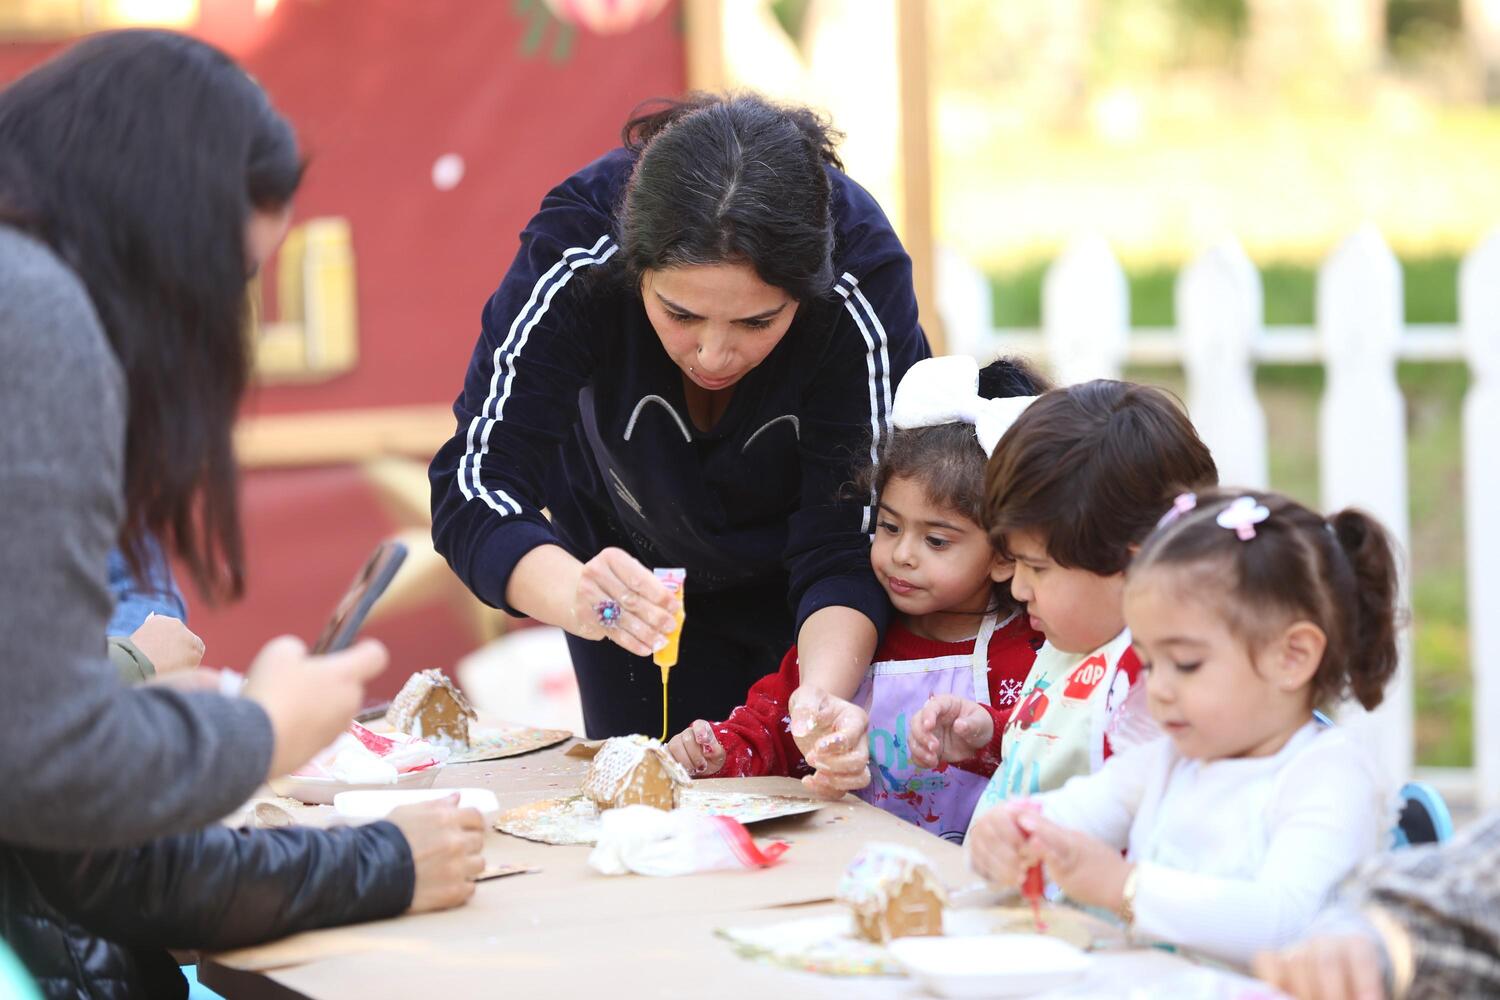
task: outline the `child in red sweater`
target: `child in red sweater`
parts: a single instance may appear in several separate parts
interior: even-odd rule
[[[896,429],[870,478],[876,500],[871,565],[897,612],[852,703],[869,715],[870,784],[855,794],[950,841],[961,842],[977,799],[999,763],[1000,738],[1042,640],[1008,593],[1013,565],[997,555],[979,521],[986,457],[1014,418],[1047,384],[1024,363],[1002,358],[981,371],[971,357],[924,359],[909,370],[897,391],[892,417]],[[722,722],[697,721],[669,742],[672,755],[697,777],[800,776],[812,773],[791,735],[788,702],[800,683],[797,648],[790,649],[777,672],[754,684],[745,703]],[[993,719],[992,739],[966,742],[962,759],[927,770],[911,760],[909,726],[930,697],[946,693],[982,704]],[[949,727],[947,739],[964,744],[963,726]]]

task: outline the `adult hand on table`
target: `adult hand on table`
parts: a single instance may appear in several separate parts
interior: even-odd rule
[[[204,642],[178,619],[152,612],[130,636],[130,640],[151,663],[159,676],[199,667],[205,651]]]
[[[608,639],[635,655],[649,656],[666,644],[668,635],[676,626],[675,613],[680,607],[678,600],[646,567],[622,549],[608,547],[582,565],[576,586],[572,609],[571,633],[585,639]]]
[[[1384,1000],[1383,965],[1379,948],[1371,938],[1356,933],[1314,937],[1279,951],[1263,953],[1254,958],[1253,968],[1255,975],[1276,988],[1298,1000]]]
[[[984,707],[975,702],[945,693],[932,696],[911,720],[909,733],[910,755],[913,763],[922,768],[936,768],[941,762],[954,763],[968,760],[989,744],[994,734],[994,720]]]
[[[387,818],[400,829],[411,851],[415,872],[415,884],[409,912],[419,913],[461,906],[474,894],[475,879],[484,868],[483,853],[484,821],[478,810],[457,808],[459,797],[456,793],[446,798],[397,808]]]
[[[268,779],[290,773],[335,740],[347,727],[362,704],[365,684],[385,669],[389,657],[384,645],[374,640],[364,640],[347,649],[323,656],[310,656],[304,643],[295,637],[283,636],[268,642],[252,663],[242,694],[259,702],[271,720],[275,742]]]
[[[814,773],[801,779],[804,785],[821,798],[838,799],[846,792],[869,785],[867,729],[869,720],[866,713],[856,705],[811,685],[802,685],[792,695],[789,701],[791,734]]]

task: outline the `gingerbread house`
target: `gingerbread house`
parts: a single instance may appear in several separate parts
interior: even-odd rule
[[[673,758],[660,741],[640,735],[607,739],[594,756],[583,785],[583,792],[601,811],[637,803],[665,810],[677,808],[681,791],[691,780],[685,769]]]
[[[413,674],[392,702],[386,716],[387,722],[401,732],[440,743],[466,747],[469,743],[469,723],[477,717],[467,698],[441,670],[433,668]]]
[[[870,843],[858,853],[845,871],[837,891],[837,898],[851,908],[856,937],[881,944],[903,936],[937,936],[943,934],[943,911],[947,902],[947,895],[931,865],[919,851],[899,845],[886,843]]]

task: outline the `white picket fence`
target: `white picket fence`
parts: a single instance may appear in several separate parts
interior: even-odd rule
[[[1402,277],[1398,262],[1378,231],[1368,226],[1354,233],[1323,262],[1318,275],[1315,328],[1264,328],[1261,276],[1238,244],[1230,240],[1208,249],[1181,272],[1176,283],[1177,330],[1130,330],[1126,276],[1107,244],[1096,236],[1075,241],[1050,267],[1043,287],[1042,331],[992,329],[988,282],[956,258],[946,254],[938,267],[940,303],[950,350],[986,359],[1001,351],[1044,359],[1060,383],[1118,376],[1125,364],[1180,364],[1186,374],[1189,413],[1214,454],[1224,483],[1264,487],[1268,481],[1266,418],[1253,386],[1257,364],[1323,363],[1327,374],[1319,421],[1321,503],[1326,511],[1356,504],[1381,518],[1405,548],[1409,533],[1404,401],[1396,381],[1397,360],[1466,360],[1471,376],[1463,417],[1470,662],[1474,681],[1474,768],[1469,785],[1481,807],[1500,806],[1500,229],[1467,256],[1459,277],[1459,324],[1453,326],[1408,326],[1404,323]],[[1410,775],[1414,762],[1410,642],[1407,638],[1400,673],[1381,708],[1367,715],[1356,708],[1343,719],[1365,739],[1395,777]]]

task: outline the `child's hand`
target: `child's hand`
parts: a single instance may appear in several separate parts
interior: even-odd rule
[[[994,887],[1002,889],[1019,889],[1028,869],[1040,859],[1029,839],[1028,831],[1020,825],[1021,817],[1031,815],[1020,802],[1005,802],[988,811],[975,821],[966,838],[970,864],[974,871]]]
[[[195,669],[200,666],[205,650],[204,641],[189,630],[180,619],[153,613],[149,613],[141,626],[130,635],[131,641],[151,663],[159,676]]]
[[[1033,811],[1024,811],[1015,817],[1015,823],[1030,837],[1026,845],[1035,859],[1042,862],[1047,879],[1061,887],[1070,900],[1116,912],[1122,905],[1124,884],[1133,864],[1125,860],[1118,849],[1087,834],[1061,827]]]
[[[726,761],[726,752],[716,737],[711,724],[703,720],[695,720],[690,727],[672,738],[667,747],[671,755],[691,774],[697,777],[707,777],[719,773]]]
[[[839,799],[845,792],[865,787],[869,783],[868,760],[868,715],[856,705],[820,689],[804,685],[794,692],[789,703],[791,733],[808,764],[816,773],[802,778],[803,784],[821,798]]]
[[[990,714],[978,703],[947,693],[932,696],[913,718],[909,728],[910,755],[913,762],[921,768],[934,768],[944,762],[952,763],[970,759],[990,742],[994,734],[994,722]]]

